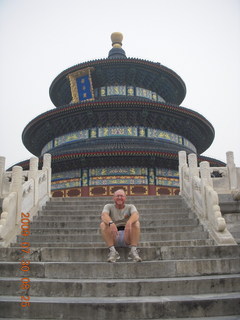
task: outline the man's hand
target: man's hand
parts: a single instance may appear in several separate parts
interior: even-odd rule
[[[131,233],[132,225],[133,224],[129,221],[128,221],[125,226],[125,232],[129,234]]]
[[[114,238],[118,237],[119,233],[117,228],[115,224],[116,223],[112,223],[111,225],[110,223],[109,229],[110,227],[110,231]]]

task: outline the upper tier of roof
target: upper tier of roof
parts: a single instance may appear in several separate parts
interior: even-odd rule
[[[160,64],[151,61],[134,58],[127,58],[125,52],[122,48],[122,35],[119,33],[114,33],[111,35],[113,48],[109,51],[108,58],[84,62],[69,68],[60,73],[53,81],[50,87],[50,97],[53,103],[56,107],[65,106],[71,103],[72,100],[71,89],[68,75],[83,69],[92,68],[91,74],[93,89],[100,88],[104,86],[119,85],[138,87],[150,90],[163,98],[166,102],[180,105],[184,99],[186,94],[186,86],[182,79],[172,70]]]

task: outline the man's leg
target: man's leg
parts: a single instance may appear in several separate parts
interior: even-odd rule
[[[101,229],[102,236],[107,245],[109,249],[109,253],[107,261],[110,262],[115,262],[120,258],[119,254],[116,250],[114,246],[115,242],[115,237],[111,232],[109,226],[107,226],[103,221],[100,225],[100,229]]]
[[[137,246],[139,242],[140,236],[140,223],[139,221],[135,221],[137,222],[133,223],[130,230],[129,229],[125,229],[124,237],[125,243],[130,245],[133,246]]]
[[[115,239],[113,235],[110,231],[109,225],[108,227],[103,221],[100,225],[101,232],[102,236],[108,247],[114,246],[115,240]]]
[[[139,221],[136,221],[136,222],[132,224],[131,229],[125,228],[125,230],[124,239],[126,244],[130,244],[131,248],[130,252],[129,253],[129,259],[133,260],[135,262],[141,262],[142,260],[139,255],[138,253],[137,246],[139,242],[140,236],[140,225]]]

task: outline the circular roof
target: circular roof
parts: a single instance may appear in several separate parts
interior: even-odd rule
[[[143,99],[132,99],[124,100],[118,99],[114,101],[92,101],[59,108],[51,110],[40,115],[31,121],[25,128],[22,135],[23,142],[26,148],[32,153],[37,156],[41,155],[41,151],[46,144],[53,139],[67,133],[79,130],[97,127],[122,126],[140,126],[164,130],[178,134],[189,140],[196,148],[199,154],[205,151],[211,144],[214,138],[214,129],[209,121],[200,114],[189,109],[169,104],[150,101]]]
[[[176,104],[181,104],[186,94],[186,88],[183,81],[175,72],[159,63],[155,63],[150,61],[126,57],[125,52],[122,48],[123,35],[119,32],[115,32],[111,34],[112,46],[113,47],[109,52],[108,58],[84,62],[66,69],[55,78],[50,87],[50,97],[54,105],[58,107],[69,104],[72,100],[70,84],[68,77],[68,75],[86,68],[90,68],[93,70],[91,74],[93,89],[111,85],[125,85],[144,88],[155,92],[161,96],[165,101]]]
[[[131,58],[127,58],[123,59],[119,58],[113,59],[105,59],[86,62],[72,67],[64,71],[57,76],[52,83],[49,91],[51,100],[56,107],[70,104],[72,99],[70,84],[68,77],[69,74],[88,67],[94,68],[91,74],[93,88],[99,88],[103,86],[118,85],[127,85],[147,89],[157,93],[167,102],[179,105],[184,100],[186,93],[186,87],[183,81],[175,72],[159,63],[155,63],[150,61]]]

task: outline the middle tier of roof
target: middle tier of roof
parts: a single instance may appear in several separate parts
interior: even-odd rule
[[[148,128],[160,129],[180,135],[190,141],[196,148],[198,154],[204,152],[211,144],[214,138],[214,128],[208,120],[198,113],[189,109],[177,106],[172,104],[155,102],[135,97],[122,100],[120,97],[115,97],[114,100],[90,101],[82,103],[66,106],[51,110],[40,115],[31,121],[25,128],[22,136],[24,144],[28,150],[36,156],[40,156],[43,147],[50,141],[55,138],[67,133],[90,128],[99,127],[107,127],[114,126],[118,127],[125,126],[140,126]]]

